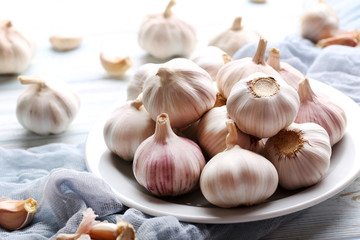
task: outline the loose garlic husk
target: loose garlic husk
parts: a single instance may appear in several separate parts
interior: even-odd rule
[[[213,85],[213,82],[209,74],[203,69],[189,59],[180,58],[176,58],[161,65],[156,74],[145,81],[143,88],[143,102],[146,109],[154,120],[161,113],[166,112],[169,116],[172,127],[177,128],[185,127],[199,119],[207,111],[214,105],[216,97],[216,91]]]
[[[300,29],[300,34],[305,38],[310,40],[315,43],[316,43],[322,39],[334,36],[339,30],[339,24],[340,20],[338,16],[335,11],[331,8],[325,0],[318,0],[318,2],[310,8],[301,16]]]
[[[154,76],[157,72],[161,64],[147,63],[148,64],[144,64],[137,69],[134,74],[127,86],[127,100],[133,100],[137,98],[139,94],[143,91],[143,87],[145,80],[149,77]]]
[[[155,128],[155,122],[149,115],[145,109],[142,102],[142,96],[141,93],[136,100],[129,101],[123,105],[115,109],[105,124],[103,131],[104,140],[109,150],[117,155],[124,160],[129,161],[133,160],[136,149],[141,143],[142,141],[154,134]]]
[[[283,188],[291,190],[310,186],[319,182],[327,171],[330,165],[330,159],[332,150],[330,144],[328,135],[325,129],[319,125],[314,123],[306,123],[300,124],[292,123],[291,125],[281,131],[276,135],[268,139],[265,145],[265,157],[267,158],[273,163],[277,170],[279,177],[279,183]]]
[[[291,124],[295,119],[299,108],[300,102],[298,94],[295,89],[290,86],[279,77],[268,75],[264,73],[255,73],[235,84],[227,101],[227,110],[230,117],[236,124],[239,129],[245,133],[252,135],[259,138],[266,138],[274,135],[284,128]]]
[[[175,196],[187,193],[195,188],[198,183],[201,172],[205,164],[205,160],[200,148],[196,143],[186,138],[180,137],[175,134],[171,128],[169,116],[164,112],[157,117],[156,124],[156,129],[154,135],[143,141],[136,151],[133,163],[133,172],[135,177],[139,184],[143,186],[154,195],[161,196]]]
[[[129,56],[124,57],[114,56],[110,56],[101,52],[100,55],[100,60],[103,67],[110,76],[118,77],[121,76],[125,75],[126,71],[134,64]]]
[[[201,173],[200,182],[200,188],[203,195],[210,203],[223,208],[229,208],[244,205],[248,206],[261,203],[271,196],[276,191],[278,184],[278,175],[274,166],[266,159],[262,156],[251,151],[240,148],[237,144],[237,132],[236,127],[233,121],[229,120],[226,124],[229,133],[226,139],[226,150],[214,156],[206,165]]]
[[[297,91],[299,82],[303,80],[304,79],[304,75],[298,70],[289,64],[284,62],[280,62],[280,53],[279,49],[275,48],[271,48],[269,51],[269,56],[267,61],[267,65],[268,64],[277,71],[278,71],[282,78],[291,86],[295,89],[296,89]]]
[[[68,35],[70,36],[64,35],[54,35],[50,36],[49,40],[53,49],[59,51],[68,51],[73,50],[79,47],[81,44],[83,40],[83,37],[74,35],[74,36]]]
[[[64,84],[51,84],[50,82],[46,82],[41,78],[33,76],[19,76],[18,79],[20,83],[30,85],[18,98],[16,109],[16,115],[19,122],[24,128],[40,135],[57,134],[66,131],[75,117],[80,107],[80,101],[78,95]]]
[[[24,200],[13,200],[5,198],[0,199],[0,227],[4,228],[8,230],[15,230],[20,229],[27,226],[32,220],[38,208],[37,201],[31,198]]]
[[[230,120],[227,112],[226,105],[219,107],[215,107],[208,111],[201,119],[197,127],[197,138],[200,146],[205,153],[207,157],[212,158],[218,153],[224,151],[226,148],[226,142],[225,140],[228,133],[228,130],[226,126],[226,122]],[[237,143],[241,148],[256,152],[259,152],[262,148],[264,143],[262,141],[242,132],[237,128]]]
[[[258,41],[259,37],[258,33],[250,29],[246,28],[242,26],[242,17],[238,16],[234,20],[231,28],[224,31],[217,35],[209,41],[208,46],[215,46],[226,52],[228,55],[233,56],[240,48],[249,43]]]
[[[216,81],[216,76],[219,69],[225,64],[231,61],[232,61],[232,59],[229,55],[219,48],[214,46],[208,46],[206,47],[200,51],[194,53],[190,58],[193,61],[202,68],[207,71],[214,81]]]
[[[300,82],[299,87],[298,93],[300,97],[300,106],[295,122],[300,123],[311,122],[316,123],[323,127],[327,132],[329,136],[331,147],[338,142],[343,138],[346,128],[347,123],[347,119],[345,111],[338,105],[327,96],[322,93],[314,93],[310,85],[308,78],[306,78]]]
[[[25,36],[18,30],[12,25],[11,21],[7,20],[2,20],[0,23],[0,74],[15,74],[20,73],[27,69],[30,64],[33,57],[35,53],[35,46],[33,42]]]
[[[267,42],[264,38],[260,38],[256,53],[253,58],[248,57],[232,61],[226,64],[220,68],[216,77],[217,86],[219,91],[223,96],[223,97],[228,98],[232,88],[236,83],[242,79],[247,77],[251,74],[257,72],[263,72],[272,75],[276,76],[280,76],[279,73],[265,62],[265,54]]]
[[[197,44],[196,31],[194,27],[173,14],[170,9],[175,5],[175,0],[170,0],[170,1],[164,13],[158,14],[151,14],[147,16],[140,27],[138,34],[138,41],[141,47],[156,58],[165,59],[176,56],[180,56],[185,57],[191,54],[195,48],[196,44]]]

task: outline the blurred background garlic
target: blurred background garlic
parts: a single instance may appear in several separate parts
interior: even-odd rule
[[[222,32],[211,39],[208,44],[210,46],[215,46],[226,52],[228,55],[233,56],[240,48],[249,43],[257,42],[260,36],[258,33],[253,30],[247,28],[242,25],[242,17],[239,16],[234,19],[232,26],[228,29]]]
[[[314,123],[307,123],[299,124],[293,123],[274,136],[268,139],[265,145],[265,157],[273,163],[277,170],[279,177],[279,183],[283,188],[291,190],[310,186],[319,182],[326,173],[330,165],[330,159],[332,151],[330,144],[328,135],[325,129],[319,125]]]
[[[1,20],[0,23],[0,74],[16,74],[20,73],[24,71],[28,68],[35,53],[35,46],[34,42],[24,35],[17,29],[13,25],[10,20]]]
[[[16,115],[20,124],[25,128],[40,135],[58,134],[66,131],[75,117],[80,107],[80,101],[78,95],[64,84],[57,83],[57,84],[46,82],[39,77],[31,76],[19,76],[18,78],[21,84],[29,85],[27,89],[19,96],[16,108]]]
[[[103,67],[110,76],[119,77],[125,75],[126,71],[130,68],[132,67],[133,63],[130,57],[128,56],[124,57],[116,56],[112,56],[107,53],[101,52],[100,55],[100,60]]]
[[[140,27],[138,34],[138,41],[140,46],[154,57],[160,59],[167,59],[171,57],[187,57],[193,52],[197,43],[196,31],[194,27],[173,14],[171,9],[175,4],[175,0],[171,0],[163,13],[159,14],[151,14],[146,17]]]
[[[59,51],[68,51],[73,50],[79,47],[81,44],[83,40],[83,38],[82,36],[74,35],[66,35],[56,34],[58,35],[54,35],[50,36],[49,40],[53,49]]]

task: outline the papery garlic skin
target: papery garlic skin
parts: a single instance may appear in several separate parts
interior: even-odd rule
[[[323,127],[327,132],[329,136],[331,146],[332,146],[341,140],[344,136],[347,124],[347,119],[345,111],[337,104],[335,103],[335,99],[333,100],[328,96],[323,93],[315,93],[312,89],[309,81],[307,77],[304,80],[300,82],[298,93],[301,101],[300,106],[295,122],[300,123],[311,122],[316,123]]]
[[[216,76],[219,69],[225,64],[231,61],[232,61],[232,59],[229,55],[219,48],[214,46],[208,46],[206,47],[200,51],[194,53],[190,58],[193,61],[202,68],[208,72],[214,81],[216,81]]]
[[[166,112],[170,118],[171,126],[175,128],[180,128],[185,127],[199,119],[207,111],[214,105],[216,97],[216,91],[213,85],[213,82],[209,74],[203,69],[189,59],[179,58],[175,58],[163,64],[158,70],[155,76],[148,78],[145,82],[143,88],[143,102],[146,109],[149,113],[151,117],[155,120],[159,114]]]
[[[296,91],[279,77],[271,76],[264,73],[255,73],[235,84],[227,101],[227,110],[230,117],[236,124],[239,129],[245,133],[260,138],[265,138],[273,136],[281,130],[289,125],[295,120],[300,104],[299,96]]]
[[[265,157],[271,161],[277,169],[279,176],[279,183],[283,188],[291,190],[310,186],[319,182],[329,169],[332,150],[326,130],[319,125],[314,123],[306,123],[300,124],[292,123],[291,125],[281,131],[276,135],[268,139],[265,145]]]
[[[143,106],[141,97],[135,100],[130,101],[115,109],[104,125],[103,134],[105,143],[110,151],[114,153],[124,160],[128,161],[132,161],[136,150],[143,141],[155,133],[155,122],[149,115]]]
[[[19,122],[23,127],[31,131],[40,135],[58,134],[66,131],[75,117],[80,107],[80,100],[77,93],[64,84],[57,83],[57,84],[46,82],[39,77],[25,76],[19,76],[18,79],[23,84],[29,84],[29,86],[19,97],[17,101],[16,111],[16,115]]]
[[[245,45],[253,42],[257,42],[260,36],[257,32],[242,26],[242,17],[238,16],[234,20],[231,28],[227,29],[227,30],[220,33],[211,39],[208,44],[210,46],[215,46],[226,52],[228,55],[233,56],[239,49]]]
[[[175,1],[171,0],[168,5],[164,13],[160,14],[151,14],[146,17],[140,27],[138,34],[138,41],[140,46],[156,58],[163,59],[167,59],[171,57],[178,56],[185,57],[190,55],[193,51],[197,43],[196,31],[193,26],[172,14],[171,9],[174,4],[175,6]]]
[[[200,182],[200,188],[203,195],[210,203],[223,208],[229,208],[243,205],[248,206],[261,203],[271,196],[276,191],[278,184],[278,175],[274,166],[264,157],[251,151],[240,148],[236,143],[236,125],[231,121],[227,124],[229,131],[229,135],[226,140],[227,148],[226,150],[215,155],[206,165],[201,173]]]
[[[35,53],[35,46],[33,42],[27,37],[14,27],[10,20],[2,20],[0,23],[0,74],[15,74],[20,73],[24,71],[28,68]]]
[[[188,139],[178,136],[172,131],[168,115],[164,113],[158,116],[156,123],[156,130],[154,135],[143,141],[136,151],[133,163],[133,172],[135,177],[138,182],[154,195],[161,196],[175,196],[187,193],[193,189],[198,183],[201,172],[205,164],[205,160],[200,148],[196,143]]]
[[[161,64],[148,63],[139,67],[135,72],[133,76],[127,86],[127,100],[133,100],[137,98],[139,94],[143,91],[143,87],[145,80],[149,77],[153,76],[157,73],[158,69],[161,65]]]

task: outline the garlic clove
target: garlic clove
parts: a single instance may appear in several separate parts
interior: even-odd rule
[[[36,200],[31,198],[24,200],[17,200],[3,199],[0,203],[0,226],[6,229],[11,230],[15,230],[20,229],[27,226],[32,220],[37,210],[38,206]]]
[[[101,64],[108,74],[111,76],[119,77],[124,75],[128,69],[132,67],[133,63],[130,57],[129,56],[123,57],[113,56],[109,56],[101,52],[100,55]]]
[[[321,39],[321,40],[317,42],[316,47],[320,48],[324,48],[331,45],[342,45],[346,46],[355,47],[359,44],[360,40],[360,32],[359,30],[355,30],[353,31],[340,33],[335,35],[332,37]]]
[[[75,36],[57,35],[53,35],[51,36],[50,36],[49,40],[52,46],[52,48],[58,51],[67,51],[72,50],[78,48],[81,44],[83,40],[83,37],[81,36]]]

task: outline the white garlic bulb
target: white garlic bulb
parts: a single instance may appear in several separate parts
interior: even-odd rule
[[[223,96],[223,97],[228,98],[232,88],[236,83],[242,79],[247,77],[251,74],[257,72],[263,72],[272,75],[276,76],[280,76],[279,73],[265,62],[265,54],[267,42],[264,38],[260,38],[256,53],[253,58],[248,57],[232,61],[226,64],[220,68],[216,77],[217,86],[219,91]]]
[[[119,56],[112,56],[101,52],[100,55],[100,60],[103,67],[110,76],[119,77],[125,75],[126,71],[130,68],[132,67],[133,63],[130,57],[130,56],[123,57]]]
[[[278,184],[278,175],[274,166],[264,157],[251,151],[240,148],[237,144],[237,131],[233,120],[226,123],[229,133],[226,139],[226,150],[214,156],[205,166],[200,177],[200,189],[205,198],[211,203],[219,207],[228,208],[244,205],[248,206],[261,203],[271,196],[276,191]]]
[[[0,23],[0,74],[15,74],[20,73],[27,69],[30,64],[33,57],[35,53],[35,46],[33,42],[14,27],[12,23],[8,20],[2,20]]]
[[[175,0],[170,0],[170,1],[164,13],[158,14],[151,14],[147,16],[141,25],[138,34],[138,41],[141,47],[156,58],[165,59],[176,56],[186,57],[192,53],[197,43],[196,31],[194,27],[173,14],[170,9],[175,5]]]
[[[145,81],[148,77],[154,76],[157,72],[161,64],[147,63],[148,64],[144,64],[137,69],[129,82],[127,86],[127,100],[133,100],[137,98],[139,94],[143,91],[143,85]]]
[[[19,96],[16,108],[16,115],[20,124],[25,128],[40,135],[57,134],[66,131],[75,117],[80,107],[80,101],[78,95],[64,84],[51,84],[50,82],[46,82],[39,77],[25,76],[19,76],[18,78],[21,84],[29,84],[28,88]]]
[[[154,134],[155,128],[155,121],[151,119],[148,113],[143,106],[141,94],[136,100],[129,101],[123,105],[115,109],[114,111],[106,122],[103,130],[103,134],[105,142],[109,150],[117,155],[124,160],[129,161],[133,161],[135,152],[139,145],[147,138]]]
[[[282,78],[291,86],[297,90],[299,82],[303,80],[304,79],[304,75],[298,70],[289,64],[284,62],[280,62],[280,53],[279,49],[275,48],[271,48],[269,51],[269,56],[267,61],[267,65],[268,64],[277,71],[278,71]]]
[[[227,101],[227,110],[230,117],[241,131],[259,138],[266,138],[274,135],[284,128],[291,124],[295,119],[299,108],[300,102],[298,94],[295,89],[290,86],[279,77],[271,76],[264,73],[255,73],[235,84]]]
[[[331,146],[332,146],[338,142],[343,138],[346,128],[347,123],[347,119],[345,111],[330,98],[323,93],[314,93],[310,85],[308,78],[306,78],[300,82],[299,87],[298,93],[301,101],[300,106],[295,122],[300,123],[311,122],[316,123],[323,127],[327,132],[330,138],[330,142]]]
[[[215,107],[208,111],[201,119],[197,128],[197,138],[200,146],[206,155],[206,156],[210,158],[214,157],[218,153],[224,151],[226,148],[226,141],[225,141],[228,131],[226,126],[226,122],[230,120],[227,112],[226,105],[218,107]],[[237,143],[241,148],[256,152],[260,151],[263,146],[263,141],[244,133],[237,129]]]
[[[292,190],[313,185],[320,181],[330,167],[330,159],[332,150],[330,144],[328,135],[325,129],[319,125],[314,123],[306,123],[300,124],[292,123],[291,125],[281,131],[276,135],[268,139],[265,145],[265,157],[267,158],[273,163],[277,170],[279,177],[279,184],[286,189]]]
[[[213,80],[216,81],[216,76],[219,69],[225,64],[231,61],[232,61],[232,59],[229,55],[219,48],[214,46],[208,46],[203,49],[195,53],[189,58],[209,73]]]
[[[238,16],[234,20],[231,28],[224,31],[217,35],[209,41],[208,46],[215,46],[221,49],[231,56],[233,56],[240,48],[249,43],[257,42],[259,38],[259,34],[256,32],[243,26],[242,25],[242,17]]]
[[[339,30],[339,25],[340,21],[339,17],[336,13],[331,7],[325,0],[318,0],[317,3],[307,10],[301,17],[300,28],[300,32],[303,37],[310,40],[315,43],[323,39],[334,36]]]
[[[155,134],[143,141],[136,151],[133,163],[133,172],[136,180],[150,192],[158,196],[175,196],[187,193],[195,188],[198,183],[201,172],[205,164],[205,160],[200,148],[196,143],[186,138],[177,136],[172,130],[170,124],[170,119],[166,113],[162,113],[157,117]]]
[[[189,59],[179,58],[175,58],[163,64],[158,70],[156,74],[145,81],[143,88],[143,102],[146,109],[154,120],[161,113],[166,112],[169,116],[172,127],[177,128],[185,127],[199,119],[207,111],[214,105],[216,97],[216,91],[213,85],[213,82],[209,74],[203,69]]]

